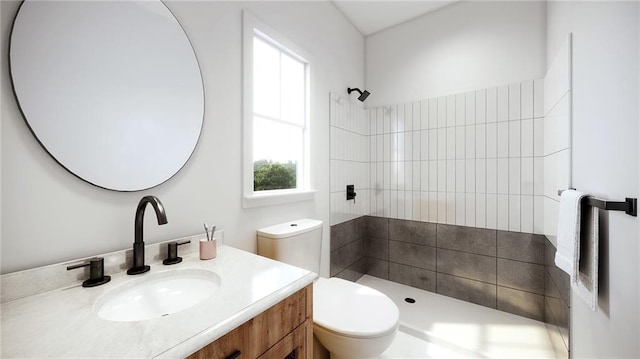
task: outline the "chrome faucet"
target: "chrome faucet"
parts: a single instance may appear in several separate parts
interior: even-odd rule
[[[143,224],[144,214],[147,203],[150,203],[153,207],[155,211],[159,226],[167,223],[166,213],[162,204],[158,198],[154,196],[145,196],[140,201],[137,208],[135,218],[135,238],[133,246],[133,267],[127,270],[127,274],[131,275],[143,273],[149,271],[150,267],[144,264],[145,255],[144,253]]]

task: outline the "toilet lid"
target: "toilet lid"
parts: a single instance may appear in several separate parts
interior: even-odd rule
[[[327,329],[346,336],[364,338],[381,336],[396,328],[399,321],[399,310],[392,300],[377,290],[352,282],[336,278],[327,279],[320,278],[314,283],[313,294],[313,312],[314,324],[319,325]]]

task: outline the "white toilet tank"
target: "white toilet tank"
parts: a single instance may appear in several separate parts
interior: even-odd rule
[[[320,263],[322,232],[322,221],[310,219],[301,219],[264,228],[257,231],[258,241],[258,254],[273,259],[309,270],[316,273],[320,272]]]

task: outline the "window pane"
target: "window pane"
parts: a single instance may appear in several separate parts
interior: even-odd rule
[[[280,51],[275,48],[258,37],[254,36],[253,49],[253,104],[254,112],[264,115],[276,118],[280,117]]]
[[[296,188],[298,167],[301,163],[303,147],[303,131],[300,127],[289,125],[255,116],[254,121],[254,152],[253,156],[254,162],[254,191],[277,189],[287,189]]]
[[[305,108],[305,93],[306,89],[305,82],[305,67],[303,63],[283,53],[281,56],[281,83],[282,87],[281,94],[281,102],[282,120],[302,125],[304,124]]]

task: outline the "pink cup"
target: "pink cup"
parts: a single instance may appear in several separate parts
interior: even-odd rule
[[[209,260],[215,258],[217,254],[217,250],[216,245],[217,241],[215,240],[209,241],[205,239],[201,240],[200,239],[199,246],[200,260]]]

